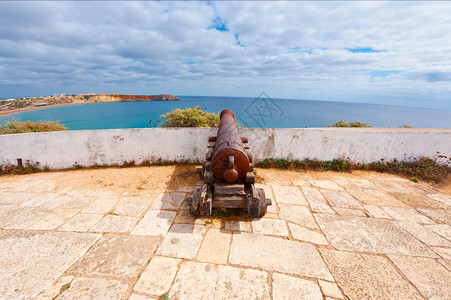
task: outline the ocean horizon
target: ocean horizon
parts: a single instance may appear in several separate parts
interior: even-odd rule
[[[225,109],[229,109],[233,111],[240,126],[254,127],[283,128],[326,127],[341,120],[348,122],[357,121],[364,122],[373,127],[397,127],[406,125],[418,128],[446,128],[451,129],[451,111],[434,109],[362,103],[356,103],[316,100],[305,100],[270,98],[263,94],[258,98],[242,97],[178,96],[180,101],[117,102],[81,104],[43,108],[0,116],[0,124],[13,119],[24,121],[59,121],[71,130],[106,129],[133,128],[146,128],[155,127],[164,121],[160,116],[176,108],[184,108],[198,106],[207,111],[217,113]]]

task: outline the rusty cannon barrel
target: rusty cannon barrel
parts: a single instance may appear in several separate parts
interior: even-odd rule
[[[212,209],[245,209],[250,217],[261,217],[266,213],[268,205],[271,205],[271,199],[267,198],[263,189],[255,187],[255,171],[253,167],[253,158],[248,143],[248,139],[240,137],[238,130],[235,124],[235,117],[232,111],[226,109],[221,112],[220,117],[220,124],[216,136],[209,137],[204,161],[198,170],[203,181],[202,185],[197,183],[193,190],[193,197],[189,196],[184,200],[189,207],[189,211],[195,216],[204,215],[212,215]]]
[[[228,183],[234,183],[243,179],[246,175],[249,169],[249,158],[245,151],[243,143],[235,123],[235,118],[233,112],[227,109],[221,112],[220,117],[220,123],[215,142],[214,152],[211,163],[213,174],[219,179]]]

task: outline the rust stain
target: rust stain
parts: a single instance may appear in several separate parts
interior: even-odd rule
[[[274,132],[273,132],[268,136],[267,141],[263,150],[263,157],[271,157],[274,152],[275,146],[274,138],[275,138]]]

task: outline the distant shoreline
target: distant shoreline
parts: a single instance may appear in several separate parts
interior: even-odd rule
[[[0,102],[0,109],[6,109],[4,110],[0,110],[0,116],[1,116],[43,108],[48,108],[60,106],[80,104],[97,103],[122,102],[133,102],[156,101],[178,101],[181,99],[170,94],[150,95],[126,95],[114,94],[110,95],[102,94],[98,95],[78,94],[80,95],[62,96],[54,96],[34,98],[20,98],[7,102]],[[19,103],[23,108],[15,108]]]
[[[12,110],[4,111],[0,111],[0,116],[12,114],[22,112],[33,110],[41,109],[46,108],[56,107],[63,106],[75,105],[82,104],[89,104],[87,103],[67,103],[63,104],[55,104],[51,105],[39,106],[29,107]]]

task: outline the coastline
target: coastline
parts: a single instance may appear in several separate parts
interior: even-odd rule
[[[119,102],[130,102],[153,101],[178,101],[181,99],[170,94],[151,95],[120,95],[122,94],[114,95],[107,95],[101,94],[99,95],[79,95],[50,97],[43,98],[43,101],[49,101],[48,105],[36,106],[31,106],[34,104],[41,104],[41,99],[35,98],[14,99],[18,101],[22,101],[27,106],[22,108],[9,110],[0,110],[0,116],[2,116],[16,113],[44,108],[48,108],[60,106],[81,104],[96,103]],[[4,105],[4,103],[0,103],[0,107],[8,107],[8,105]],[[61,102],[64,101],[64,103],[52,104],[50,103]]]
[[[17,113],[27,111],[40,109],[47,108],[62,106],[75,105],[82,104],[86,104],[84,103],[67,103],[63,104],[57,104],[42,106],[27,107],[13,110],[4,111],[0,111],[0,116],[2,116]]]

